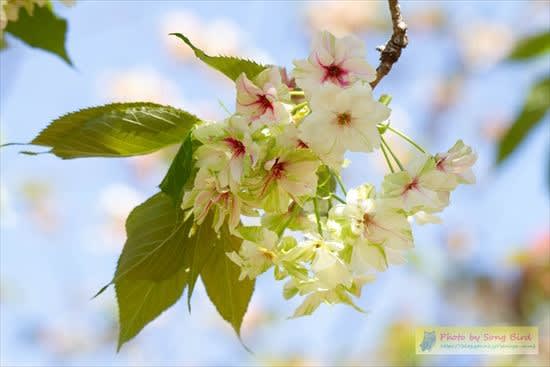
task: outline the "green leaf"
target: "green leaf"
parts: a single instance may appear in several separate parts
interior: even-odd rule
[[[35,6],[31,15],[24,9],[20,9],[17,21],[9,22],[5,31],[18,38],[30,46],[47,51],[59,56],[70,65],[72,64],[65,47],[67,24],[66,20],[55,15],[50,6]]]
[[[196,57],[213,68],[221,72],[234,81],[244,72],[249,79],[252,79],[265,69],[267,67],[254,62],[254,61],[227,56],[212,56],[208,55],[201,50],[193,45],[187,37],[179,33],[172,33],[169,35],[173,35],[179,38],[189,46],[195,53]]]
[[[220,240],[216,243],[213,252],[204,266],[201,271],[201,277],[208,295],[211,300],[222,317],[231,324],[236,333],[240,336],[240,328],[254,290],[254,286],[255,282],[247,278],[239,281],[240,268],[227,257],[226,252],[239,251],[242,240],[230,234],[226,226],[221,229]]]
[[[190,229],[193,224],[191,218],[184,222],[183,211],[176,206],[169,196],[163,193],[157,193],[132,211],[128,217],[126,224],[127,239],[120,257],[113,282],[116,282],[121,279],[153,280],[157,281],[166,279],[172,276],[184,266],[184,261]]]
[[[550,76],[538,82],[533,86],[528,95],[521,112],[517,117],[510,128],[500,141],[498,147],[497,164],[502,163],[523,141],[528,134],[543,118],[550,107]]]
[[[34,139],[31,144],[51,147],[51,152],[59,157],[67,159],[85,157],[125,157],[151,153],[169,145],[181,142],[192,127],[201,121],[195,116],[176,108],[145,102],[135,103],[115,103],[102,106],[89,108],[68,114],[55,120]]]
[[[550,52],[550,31],[545,32],[529,36],[520,40],[515,46],[508,58],[511,60],[516,61],[525,60],[541,56],[549,52]]]
[[[121,346],[139,333],[146,325],[157,317],[174,304],[181,296],[186,285],[187,279],[187,272],[182,268],[170,277],[161,281],[143,280],[125,279],[117,281],[115,287],[119,309],[119,319],[120,327],[118,343],[118,350],[120,350]]]
[[[188,274],[184,264],[183,258],[186,248],[185,243],[193,220],[183,221],[182,210],[175,206],[171,198],[163,193],[158,193],[133,210],[126,221],[127,240],[118,263],[117,268],[113,281],[118,301],[120,329],[118,345],[119,350],[124,343],[132,338],[151,321],[172,305],[180,298],[187,283]]]
[[[193,159],[193,145],[192,134],[189,132],[186,138],[180,147],[170,166],[166,175],[159,186],[161,190],[172,198],[176,204],[180,203],[183,196],[185,186],[194,172]]]

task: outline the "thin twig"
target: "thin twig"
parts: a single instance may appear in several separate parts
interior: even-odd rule
[[[389,73],[394,63],[396,63],[401,55],[402,49],[406,48],[408,43],[407,30],[407,26],[402,17],[399,2],[398,0],[388,0],[392,20],[393,30],[392,36],[384,46],[380,46],[377,50],[381,51],[380,58],[380,63],[376,70],[377,76],[375,80],[369,84],[374,89],[379,82]]]

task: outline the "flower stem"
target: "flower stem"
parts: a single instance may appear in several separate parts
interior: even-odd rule
[[[382,143],[389,152],[393,159],[400,169],[402,171],[404,171],[404,167],[403,166],[397,157],[387,143],[385,139],[381,136],[381,139]]]
[[[396,173],[395,172],[394,168],[389,159],[388,154],[384,145],[383,143],[381,146],[381,149],[386,162],[388,166],[388,167],[392,173]]]
[[[331,196],[335,199],[341,203],[346,204],[346,201],[335,194],[333,193],[331,193]]]
[[[344,195],[347,195],[347,191],[342,181],[340,176],[337,174],[333,172],[332,174],[335,178]]]
[[[319,235],[323,236],[322,226],[321,225],[319,211],[318,205],[318,201],[316,197],[312,199],[313,200],[315,215],[317,226],[317,230],[318,228]]]
[[[427,151],[413,140],[404,133],[388,125],[387,128],[389,130],[393,132],[405,140],[412,145],[421,152],[423,153],[427,153]]]

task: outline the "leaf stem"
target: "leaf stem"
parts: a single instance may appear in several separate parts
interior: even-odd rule
[[[393,159],[400,169],[402,171],[404,171],[404,168],[400,161],[389,146],[384,138],[381,135],[381,139],[382,143],[389,152]]]
[[[317,230],[318,228],[319,235],[323,236],[322,226],[321,225],[319,212],[318,203],[317,197],[314,197],[313,200],[315,216],[317,225]]]
[[[412,145],[421,152],[426,154],[427,152],[424,148],[417,143],[404,133],[399,130],[394,128],[389,125],[386,128],[396,134]]]
[[[388,167],[392,173],[395,173],[395,170],[389,159],[388,154],[384,145],[383,143],[381,146],[381,149],[386,162],[388,166]]]

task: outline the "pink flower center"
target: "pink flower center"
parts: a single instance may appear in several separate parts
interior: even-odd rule
[[[436,163],[436,169],[440,170],[441,171],[445,171],[444,163],[445,163],[446,158],[445,157],[438,159],[438,161]]]
[[[223,140],[227,143],[231,150],[235,158],[243,156],[246,152],[246,148],[242,142],[232,137],[228,137]]]
[[[417,190],[419,187],[418,183],[418,179],[416,176],[413,180],[404,187],[403,194],[404,194],[411,190]]]
[[[337,115],[337,124],[340,126],[347,126],[351,125],[352,117],[350,113],[346,112]]]
[[[335,64],[332,64],[327,66],[323,65],[322,66],[324,69],[325,73],[323,77],[322,82],[324,82],[328,80],[332,82],[341,86],[346,86],[350,83],[344,79],[348,75],[348,71]]]

